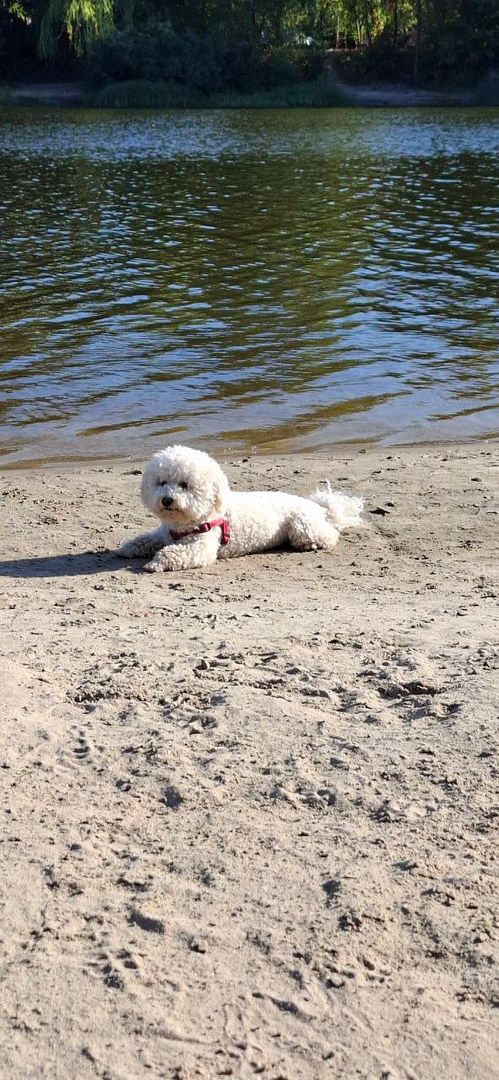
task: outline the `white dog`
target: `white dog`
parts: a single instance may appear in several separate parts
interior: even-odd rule
[[[144,567],[151,572],[187,570],[212,564],[219,558],[233,557],[274,548],[288,542],[294,549],[311,550],[333,548],[341,530],[361,523],[362,500],[332,491],[328,481],[324,482],[309,499],[280,492],[233,492],[225,475],[216,462],[204,452],[176,445],[156,453],[146,466],[142,478],[141,493],[144,504],[162,522],[159,528],[123,543],[117,553],[124,558],[155,556]]]

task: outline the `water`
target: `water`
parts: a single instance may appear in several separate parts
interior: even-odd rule
[[[498,433],[499,109],[132,112],[7,108],[0,111],[0,451],[4,464],[128,455],[141,457],[171,440],[226,450],[296,450],[352,440],[390,443],[491,436]]]

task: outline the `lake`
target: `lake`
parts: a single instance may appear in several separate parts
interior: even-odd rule
[[[4,464],[129,456],[141,458],[172,440],[229,452],[294,451],[353,441],[389,444],[484,437],[498,434],[499,246],[499,109],[373,109],[138,112],[6,107],[0,110],[0,450]]]

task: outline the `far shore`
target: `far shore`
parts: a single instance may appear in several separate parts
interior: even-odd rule
[[[9,82],[3,85],[10,103],[16,105],[64,105],[79,106],[83,104],[84,98],[83,85],[79,82],[27,82],[16,83]]]
[[[474,104],[474,94],[468,91],[447,92],[414,87],[402,84],[380,83],[373,85],[353,85],[338,81],[334,83],[342,103],[348,106],[375,108],[431,107],[444,106],[464,106]],[[8,98],[8,103],[15,105],[82,106],[86,105],[86,94],[82,82],[26,82],[19,83],[8,82],[4,88]],[[244,95],[249,101],[252,95]]]

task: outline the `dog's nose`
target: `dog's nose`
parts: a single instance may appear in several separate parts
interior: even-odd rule
[[[161,499],[161,503],[164,508],[166,509],[170,509],[173,505],[173,500],[171,497],[167,496],[163,496]]]

